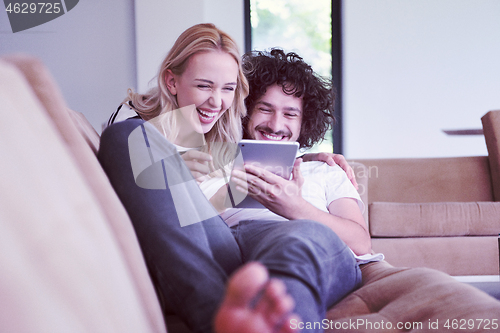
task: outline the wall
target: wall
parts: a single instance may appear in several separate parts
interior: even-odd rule
[[[125,96],[128,87],[136,87],[134,23],[134,0],[82,0],[70,11],[58,18],[39,26],[12,34],[4,4],[0,4],[0,55],[21,52],[33,55],[41,59],[55,77],[70,108],[83,113],[100,134],[101,123],[105,122],[111,113]]]
[[[344,153],[349,158],[412,157],[487,155],[483,136],[447,136],[441,129],[481,128],[480,117],[490,110],[500,108],[500,0],[424,0],[412,1],[390,0],[357,0],[343,2],[344,92],[343,101],[344,123]]]
[[[156,76],[161,62],[179,35],[190,26],[200,23],[213,23],[233,37],[240,47],[240,53],[244,46],[244,12],[243,1],[227,0],[199,0],[169,1],[153,0],[147,1],[137,0],[135,4],[136,12],[137,61],[138,79],[138,88],[140,92],[144,92],[156,82],[149,82]]]
[[[0,3],[0,55],[22,52],[36,56],[47,66],[57,81],[70,108],[83,113],[100,134],[102,125],[125,97],[128,88],[145,91],[149,82],[156,74],[161,61],[179,34],[191,25],[203,22],[213,22],[234,37],[242,48],[244,44],[243,1],[225,0],[149,0],[145,1],[123,0],[82,0],[70,11],[58,18],[39,26],[20,32],[12,33],[4,6]]]
[[[442,133],[441,129],[481,128],[480,117],[489,110],[500,108],[500,22],[500,2],[495,0],[427,0],[411,1],[389,0],[344,1],[344,96],[345,154],[351,158],[486,155],[483,137],[451,137]],[[132,87],[143,91],[156,73],[160,62],[176,38],[186,28],[199,22],[213,22],[229,33],[243,46],[243,1],[225,0],[148,1],[116,0],[101,1],[85,0],[63,16],[35,28],[12,34],[4,7],[0,4],[0,54],[23,52],[37,56],[47,65],[59,84],[70,107],[83,113],[100,133],[101,125],[124,97],[127,88]]]

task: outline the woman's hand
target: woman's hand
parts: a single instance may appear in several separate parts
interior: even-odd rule
[[[356,189],[358,189],[358,185],[356,179],[354,171],[348,163],[343,155],[339,154],[330,153],[324,152],[318,153],[311,153],[305,154],[302,158],[304,162],[311,161],[319,161],[324,162],[331,166],[339,165],[343,169],[347,175],[348,179],[349,179]]]
[[[209,154],[193,149],[188,151],[181,155],[196,181],[200,183],[207,179],[210,172],[210,168],[209,164],[212,158]]]
[[[251,165],[245,165],[245,172],[238,170],[233,170],[232,175],[232,180],[236,185],[237,190],[249,195],[273,212],[286,218],[291,219],[295,218],[295,210],[301,208],[305,200],[302,198],[301,191],[304,179],[300,172],[300,167],[301,159],[297,159],[294,164],[291,180],[287,180],[262,168]]]
[[[225,206],[225,203],[227,195],[227,187],[228,186],[224,185],[211,197],[209,201],[210,201],[219,214],[225,211],[228,207]]]

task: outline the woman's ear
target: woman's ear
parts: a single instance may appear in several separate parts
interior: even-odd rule
[[[168,89],[173,96],[177,95],[176,82],[177,84],[177,76],[173,74],[171,70],[169,69],[166,70],[164,78],[167,89]]]

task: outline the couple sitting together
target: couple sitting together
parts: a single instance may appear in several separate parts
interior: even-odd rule
[[[278,141],[297,141],[301,148],[308,148],[320,141],[333,123],[334,90],[330,82],[321,78],[296,54],[274,49],[269,52],[252,52],[241,59],[235,41],[211,24],[198,24],[182,33],[162,63],[155,88],[142,95],[129,90],[128,98],[111,117],[108,128],[103,132],[98,157],[112,184],[131,218],[150,274],[164,312],[177,314],[193,332],[292,332],[298,327],[297,323],[321,323],[327,310],[361,284],[360,265],[370,261],[380,260],[382,256],[372,255],[370,236],[362,215],[363,205],[357,192],[354,174],[341,154],[307,154],[295,161],[291,179],[285,179],[257,166],[246,165],[244,171],[231,170],[235,144],[243,138]],[[228,174],[237,188],[261,203],[267,209],[225,208]],[[314,325],[310,332],[322,332],[321,327]]]

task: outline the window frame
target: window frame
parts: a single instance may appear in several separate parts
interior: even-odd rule
[[[331,21],[332,27],[332,43],[331,47],[332,53],[332,73],[333,83],[336,88],[335,115],[336,122],[333,129],[333,149],[334,153],[343,154],[343,148],[342,103],[342,0],[332,0]],[[251,0],[244,0],[244,30],[245,44],[244,51],[249,53],[252,49],[252,38],[251,15]]]

